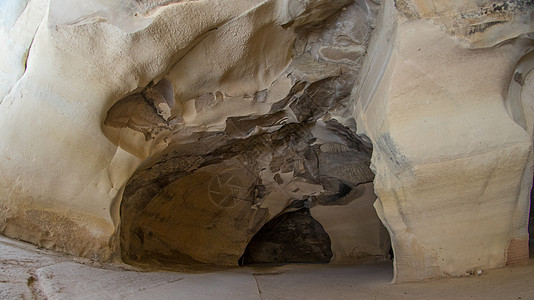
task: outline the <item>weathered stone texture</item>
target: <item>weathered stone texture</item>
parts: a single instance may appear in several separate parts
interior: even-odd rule
[[[354,263],[387,259],[391,241],[395,256],[395,281],[410,281],[439,276],[459,276],[525,259],[533,165],[532,146],[534,112],[532,32],[533,1],[352,0],[249,0],[76,2],[57,0],[13,0],[1,2],[0,38],[0,171],[0,229],[3,234],[49,248],[102,261],[110,260],[161,264],[206,263],[236,266],[255,235],[283,218],[282,233],[273,229],[256,254],[294,237],[302,243],[271,262],[294,261],[308,249],[319,262]]]
[[[527,234],[528,192],[532,183],[531,136],[513,120],[504,105],[514,66],[528,48],[529,42],[522,39],[511,40],[496,47],[473,50],[464,47],[464,33],[442,30],[438,23],[452,17],[446,12],[451,10],[463,15],[475,1],[455,2],[454,8],[435,0],[429,8],[425,1],[384,2],[385,9],[369,51],[368,61],[362,82],[353,95],[357,100],[355,112],[359,133],[368,137],[373,144],[372,168],[375,172],[375,190],[379,199],[375,204],[378,213],[391,234],[395,255],[396,281],[411,281],[436,276],[459,276],[477,269],[500,267],[506,263],[508,246],[516,239],[525,239]],[[498,42],[490,36],[476,36],[467,37],[471,47],[492,46]],[[499,25],[507,34],[518,35],[513,20]],[[492,14],[485,16],[467,16],[465,22],[473,22],[478,18],[490,21]],[[399,17],[397,9],[410,12],[407,19]],[[533,9],[525,5],[516,15],[518,19],[524,11]]]

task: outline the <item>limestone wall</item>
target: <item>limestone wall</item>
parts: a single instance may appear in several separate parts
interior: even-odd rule
[[[355,116],[357,120],[359,133],[367,136],[374,145],[372,167],[376,175],[374,183],[378,199],[374,205],[382,220],[390,232],[395,253],[395,281],[410,281],[436,276],[458,276],[478,270],[504,266],[510,251],[528,252],[527,243],[528,238],[527,223],[530,186],[532,182],[531,134],[515,122],[504,105],[515,65],[533,43],[527,38],[508,40],[496,46],[492,29],[461,34],[442,24],[456,23],[454,15],[427,10],[429,2],[403,1],[404,5],[390,1],[384,3],[384,11],[369,52],[367,70],[353,96],[356,103]],[[532,25],[520,22],[521,11],[509,22],[494,22],[492,12],[482,17],[475,13],[487,9],[482,3],[466,2],[459,12],[467,16],[463,23],[484,20],[487,27],[498,26],[503,37],[516,36],[518,26],[528,31]],[[439,11],[440,1],[433,1],[433,8]],[[451,9],[444,2],[441,9]],[[500,18],[505,13],[493,12]],[[490,10],[496,6],[487,4]],[[520,250],[508,249],[519,246]]]
[[[0,228],[3,234],[48,248],[102,261],[112,260],[139,263],[156,260],[162,264],[187,262],[237,265],[249,243],[270,220],[284,220],[267,239],[256,244],[261,258],[273,244],[286,245],[296,233],[305,248],[333,263],[356,263],[372,260],[387,260],[390,240],[395,253],[395,281],[410,281],[439,276],[456,276],[525,260],[532,168],[532,78],[531,3],[527,1],[489,1],[387,0],[127,1],[105,3],[101,1],[13,0],[1,2],[0,50]],[[270,259],[293,259],[295,255],[266,256]]]

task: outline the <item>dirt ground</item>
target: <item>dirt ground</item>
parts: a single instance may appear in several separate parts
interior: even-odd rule
[[[449,278],[416,283],[398,284],[391,284],[393,269],[391,263],[354,266],[309,265],[289,265],[273,267],[246,267],[206,272],[202,273],[156,272],[144,272],[128,266],[113,264],[103,264],[39,249],[32,245],[0,236],[0,299],[204,299],[534,299],[534,259],[526,265],[484,271],[483,275],[460,278]]]

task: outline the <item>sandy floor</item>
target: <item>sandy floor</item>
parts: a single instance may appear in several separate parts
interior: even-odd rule
[[[195,274],[171,272],[139,272],[130,267],[111,264],[98,264],[85,260],[38,249],[34,246],[0,236],[0,299],[148,299],[152,300],[159,299],[534,299],[534,259],[527,265],[487,271],[481,276],[437,280],[420,283],[400,284],[391,284],[392,272],[391,264],[351,266],[303,265],[288,265],[279,267],[261,268],[249,267]]]

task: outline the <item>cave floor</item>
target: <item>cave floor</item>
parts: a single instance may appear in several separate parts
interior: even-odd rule
[[[483,275],[460,278],[452,278],[415,283],[390,284],[393,272],[391,264],[381,264],[350,266],[304,265],[293,265],[262,267],[246,267],[200,273],[154,272],[141,272],[132,267],[115,264],[102,264],[49,251],[37,249],[35,246],[0,236],[0,299],[185,299],[534,299],[534,259],[527,265],[485,271]]]

